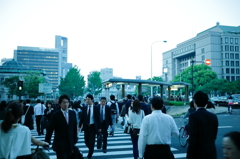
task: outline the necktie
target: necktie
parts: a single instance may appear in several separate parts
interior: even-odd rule
[[[65,114],[65,118],[68,125],[68,112],[65,111],[64,114]]]
[[[88,122],[86,123],[90,124],[90,120],[91,112],[90,105],[88,108],[88,112],[87,116],[88,118]]]
[[[103,106],[101,106],[100,117],[100,121],[103,122]]]

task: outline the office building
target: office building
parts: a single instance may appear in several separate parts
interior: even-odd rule
[[[100,76],[103,82],[104,81],[105,81],[111,78],[113,78],[113,69],[111,68],[102,68],[100,72]]]
[[[14,59],[17,61],[21,62],[24,66],[25,67],[31,67],[31,68],[45,71],[47,76],[49,80],[50,81],[47,82],[52,83],[53,89],[54,91],[60,83],[60,77],[64,78],[69,69],[73,67],[71,63],[67,63],[67,38],[59,36],[55,36],[55,48],[50,48],[32,47],[18,46],[16,51],[15,49],[14,52]]]
[[[234,81],[240,79],[239,62],[240,64],[239,54],[240,54],[239,50],[240,44],[239,45],[240,35],[240,26],[227,26],[221,25],[217,22],[216,26],[215,26],[197,34],[196,37],[192,38],[177,45],[177,47],[163,53],[163,75],[168,82],[173,80],[174,76],[178,74],[182,71],[186,69],[187,67],[191,66],[191,60],[195,60],[194,65],[201,64],[205,63],[206,58],[211,60],[211,64],[210,66],[217,75],[219,79],[226,79],[230,81]]]

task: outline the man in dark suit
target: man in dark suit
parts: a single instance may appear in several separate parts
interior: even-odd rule
[[[82,113],[79,125],[80,129],[82,127],[83,132],[84,130],[84,138],[86,146],[89,148],[89,152],[87,157],[90,159],[91,158],[94,151],[95,141],[95,137],[97,133],[97,132],[101,132],[100,113],[99,113],[100,111],[98,106],[94,106],[93,96],[90,94],[89,93],[86,97],[86,104],[88,105],[82,108]]]
[[[141,105],[141,109],[144,111],[145,115],[145,116],[149,114],[148,108],[147,104],[143,102],[143,97],[144,96],[140,95],[138,96],[138,100],[139,100]]]
[[[216,115],[209,112],[205,109],[206,106],[208,102],[208,95],[201,91],[199,91],[194,94],[193,100],[194,98],[194,106],[196,109],[196,111],[190,114],[189,119],[189,145],[187,151],[187,159],[216,159],[217,157],[215,142],[217,136],[218,128],[218,120]]]
[[[66,95],[61,95],[59,98],[59,104],[61,108],[62,109],[58,110],[54,113],[52,115],[49,126],[48,127],[45,139],[46,142],[50,143],[53,131],[55,131],[54,135],[55,133],[53,144],[53,149],[56,153],[58,159],[68,159],[71,155],[73,153],[74,147],[78,140],[77,133],[77,128],[76,113],[73,111],[68,109],[70,101],[70,98]]]
[[[102,149],[104,153],[106,153],[107,147],[107,142],[108,132],[107,132],[109,125],[112,126],[111,110],[109,106],[107,105],[106,104],[106,97],[102,97],[100,101],[100,105],[98,105],[98,106],[100,110],[100,115],[101,127],[101,131],[103,135],[103,145]]]
[[[128,114],[128,110],[131,105],[132,99],[131,101],[132,96],[129,94],[126,96],[127,100],[127,101],[125,105],[125,114],[129,115]]]

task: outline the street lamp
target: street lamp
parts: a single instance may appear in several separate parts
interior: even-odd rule
[[[192,99],[193,97],[193,92],[194,88],[193,77],[193,66],[195,61],[193,59],[189,62],[191,62],[192,68]]]
[[[168,41],[156,41],[152,43],[151,46],[151,82],[153,80],[152,75],[152,48],[153,44],[158,42],[162,42],[166,43]],[[153,97],[153,90],[151,85],[151,97]]]

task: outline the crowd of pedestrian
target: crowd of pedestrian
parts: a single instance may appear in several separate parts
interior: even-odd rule
[[[129,128],[129,134],[132,142],[134,159],[157,159],[161,158],[168,159],[175,159],[170,149],[171,141],[171,136],[179,136],[179,131],[173,117],[166,114],[166,109],[162,98],[158,96],[152,98],[144,97],[140,95],[136,97],[128,94],[125,99],[120,102],[116,100],[114,95],[109,96],[108,103],[106,97],[101,97],[99,102],[95,102],[92,95],[88,94],[81,105],[81,101],[74,101],[73,103],[67,95],[61,95],[59,99],[55,99],[53,103],[49,101],[45,103],[38,99],[34,105],[28,98],[26,101],[6,103],[4,100],[0,104],[0,120],[3,120],[0,124],[0,158],[20,158],[31,153],[31,142],[36,145],[43,146],[47,146],[51,145],[56,154],[57,158],[62,159],[72,158],[77,152],[78,148],[75,146],[78,141],[79,134],[83,131],[84,135],[84,142],[88,150],[87,158],[91,159],[94,153],[95,142],[101,138],[101,148],[103,153],[107,153],[107,141],[108,136],[114,137],[116,124],[120,119],[123,129]],[[215,108],[209,101],[208,96],[204,92],[198,91],[194,95],[189,108],[184,118],[189,118],[189,122],[186,126],[189,136],[188,140],[189,144],[187,150],[186,159],[216,159],[217,155],[215,143],[218,131],[218,119],[216,115],[212,113]],[[238,159],[240,155],[240,132],[230,132],[223,137],[223,150],[225,158],[234,159]],[[36,129],[39,136],[44,135],[46,140],[40,141],[31,136],[31,132],[34,128],[34,121],[36,124]],[[54,136],[53,143],[51,139],[54,132]],[[23,116],[25,120],[22,120]]]

